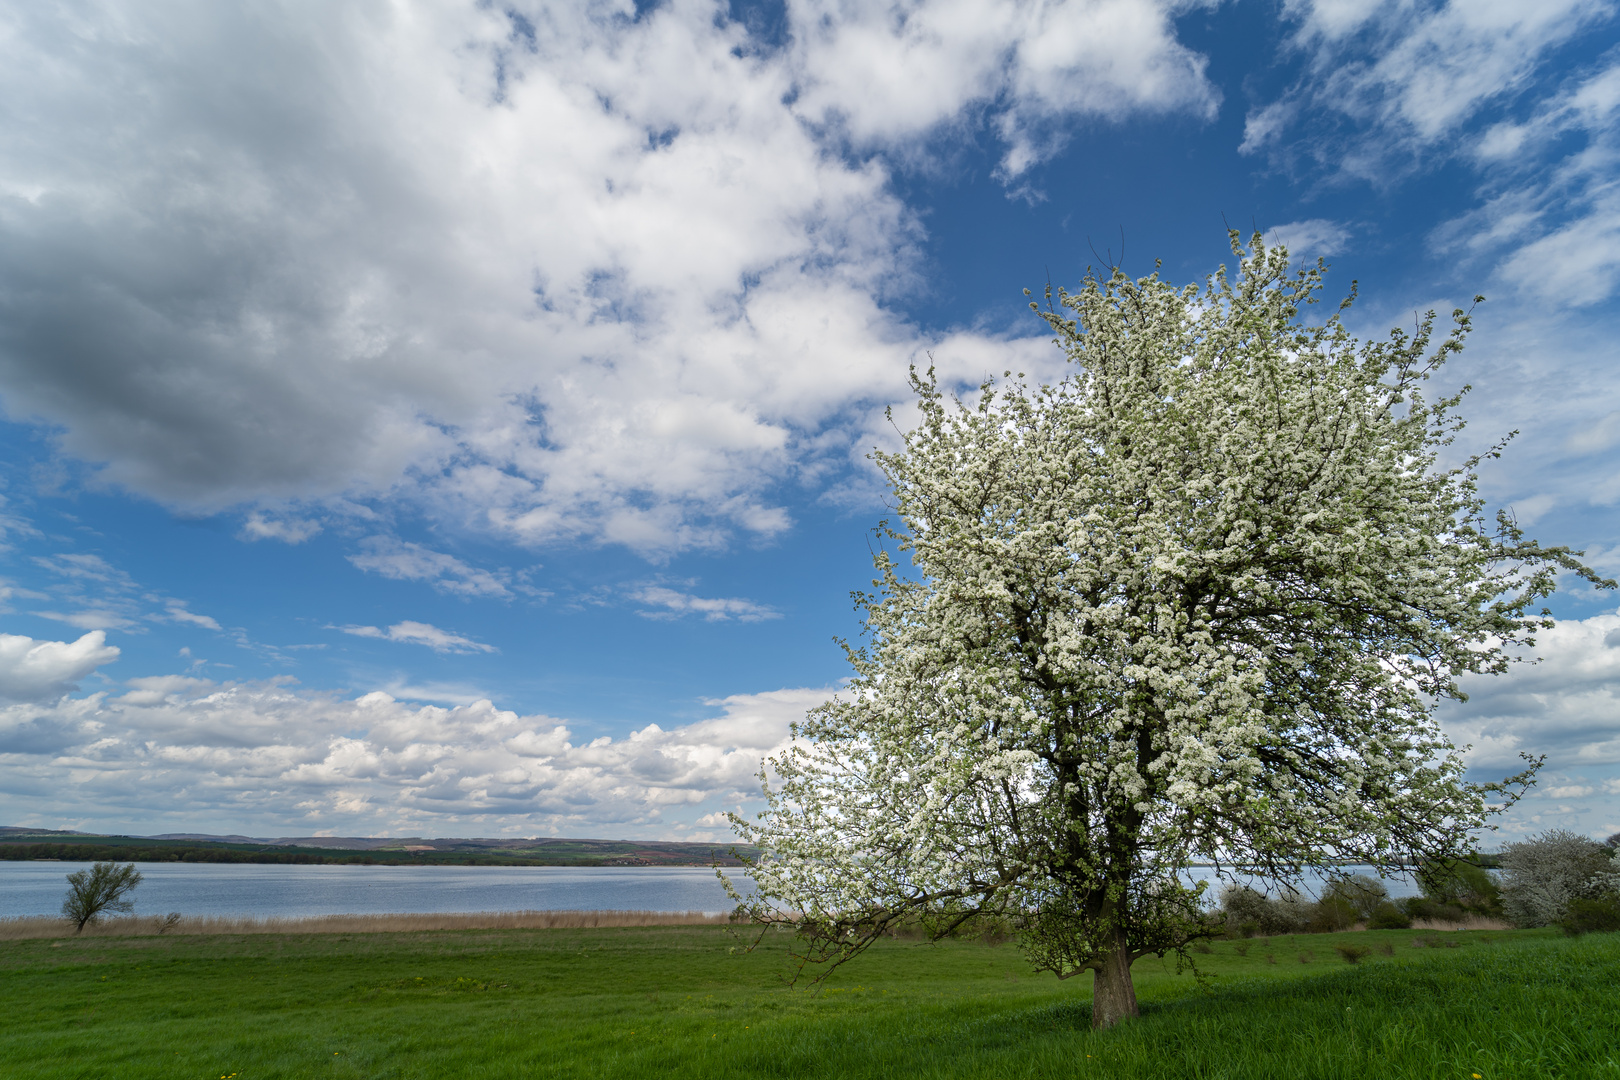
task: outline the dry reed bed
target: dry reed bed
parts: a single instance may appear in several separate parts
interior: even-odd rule
[[[602,911],[521,911],[466,913],[346,915],[281,918],[185,916],[173,921],[161,916],[131,916],[106,919],[86,927],[77,935],[72,924],[59,917],[0,917],[0,940],[47,938],[167,935],[374,933],[501,929],[554,929],[702,925],[725,925],[732,921],[730,914],[712,914],[698,911],[678,912],[606,910]]]
[[[1513,924],[1504,920],[1482,916],[1470,915],[1461,920],[1441,920],[1419,919],[1414,920],[1411,928],[1415,930],[1452,931],[1499,931],[1513,929]]]

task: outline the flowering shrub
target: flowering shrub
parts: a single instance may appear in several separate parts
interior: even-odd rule
[[[1557,924],[1569,914],[1572,900],[1594,900],[1620,892],[1620,864],[1615,863],[1615,849],[1566,830],[1554,829],[1504,848],[1501,860],[1503,878],[1501,887],[1502,907],[1508,918],[1520,927],[1537,927]]]

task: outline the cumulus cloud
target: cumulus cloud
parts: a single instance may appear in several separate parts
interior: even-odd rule
[[[733,620],[752,622],[780,618],[781,614],[770,607],[740,598],[705,598],[659,585],[649,585],[634,590],[631,594],[632,599],[653,609],[639,612],[648,618],[675,618],[689,614],[699,614],[709,621],[722,621]]]
[[[943,125],[963,122],[967,110],[986,109],[1007,145],[1001,171],[1015,178],[1053,149],[1053,130],[1074,116],[1119,119],[1137,112],[1182,110],[1211,117],[1220,97],[1204,77],[1205,58],[1176,42],[1170,20],[1181,5],[1133,0],[1078,0],[1060,5],[1016,0],[865,3],[815,0],[793,5],[794,50],[801,81],[797,112],[836,127],[862,147],[883,146],[934,132]]]
[[[759,762],[788,740],[788,726],[830,692],[800,688],[709,701],[716,716],[672,729],[649,725],[622,738],[580,738],[565,720],[498,709],[487,700],[454,707],[410,706],[381,691],[350,700],[268,684],[219,685],[167,675],[133,682],[130,693],[0,709],[0,804],[44,815],[69,812],[78,820],[116,814],[133,793],[165,820],[261,823],[356,832],[563,833],[606,828],[618,834],[725,838],[713,814],[756,797]]]
[[[791,519],[770,493],[784,482],[822,483],[868,443],[883,403],[903,398],[906,363],[932,344],[948,378],[960,374],[952,351],[894,316],[887,300],[909,287],[921,224],[889,186],[889,150],[985,118],[1007,143],[1006,173],[1022,171],[1067,119],[1181,110],[1204,117],[1215,101],[1198,56],[1174,41],[1171,4],[1100,0],[1055,5],[1023,0],[789,5],[787,45],[758,41],[718,3],[678,0],[638,13],[627,3],[256,8],[94,0],[74,9],[21,5],[0,19],[0,393],[10,414],[51,423],[64,453],[99,466],[99,480],[191,508],[305,506],[299,518],[248,512],[242,535],[293,542],[311,535],[323,500],[402,498],[430,514],[528,545],[576,537],[659,554],[781,532]]]
[[[120,649],[107,645],[103,631],[94,630],[71,642],[40,640],[18,635],[0,634],[0,700],[13,703],[53,701],[78,688],[78,682],[101,666],[119,659]]]
[[[425,645],[438,652],[471,653],[478,652],[491,653],[499,651],[494,646],[446,631],[426,623],[408,620],[390,626],[385,630],[370,625],[350,625],[336,628],[347,634],[398,642]]]
[[[1551,630],[1539,632],[1532,656],[1542,657],[1536,664],[1516,664],[1502,677],[1470,677],[1461,684],[1469,696],[1468,702],[1446,704],[1441,713],[1446,728],[1459,743],[1472,743],[1471,765],[1498,769],[1516,764],[1519,753],[1546,754],[1553,769],[1620,764],[1620,614],[1605,614],[1579,620],[1559,620]]]
[[[214,685],[207,680],[178,675],[132,678],[125,684],[132,688],[118,697],[117,702],[124,705],[147,707],[178,703],[189,692]]]

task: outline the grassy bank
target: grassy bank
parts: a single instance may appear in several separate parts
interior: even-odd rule
[[[1135,968],[1145,1016],[1100,1036],[1088,1031],[1087,986],[1030,972],[1013,947],[958,940],[931,947],[890,941],[845,969],[819,994],[783,986],[788,963],[780,940],[750,954],[732,954],[737,941],[723,928],[694,926],[367,934],[113,937],[0,942],[0,1074],[9,1077],[482,1077],[903,1077],[1448,1078],[1614,1077],[1620,1080],[1620,935],[1565,939],[1543,932],[1488,933],[1372,932],[1218,944],[1198,961],[1209,977],[1207,992],[1169,962],[1148,957]],[[1339,944],[1372,950],[1354,966],[1340,958]]]

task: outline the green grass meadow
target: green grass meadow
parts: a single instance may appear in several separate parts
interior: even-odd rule
[[[1204,983],[1151,956],[1134,967],[1143,1016],[1106,1033],[1089,1031],[1089,978],[1062,982],[1030,970],[1014,946],[955,939],[936,945],[889,940],[841,970],[821,990],[788,986],[787,938],[770,938],[754,953],[731,952],[740,940],[721,927],[661,927],[570,930],[45,939],[0,942],[0,1076],[7,1078],[152,1078],[659,1077],[1041,1077],[1314,1080],[1620,1078],[1620,934],[1565,939],[1552,932],[1372,932],[1275,938],[1247,943],[1219,942],[1198,959]],[[1334,950],[1343,943],[1373,949],[1359,964],[1349,965]]]

